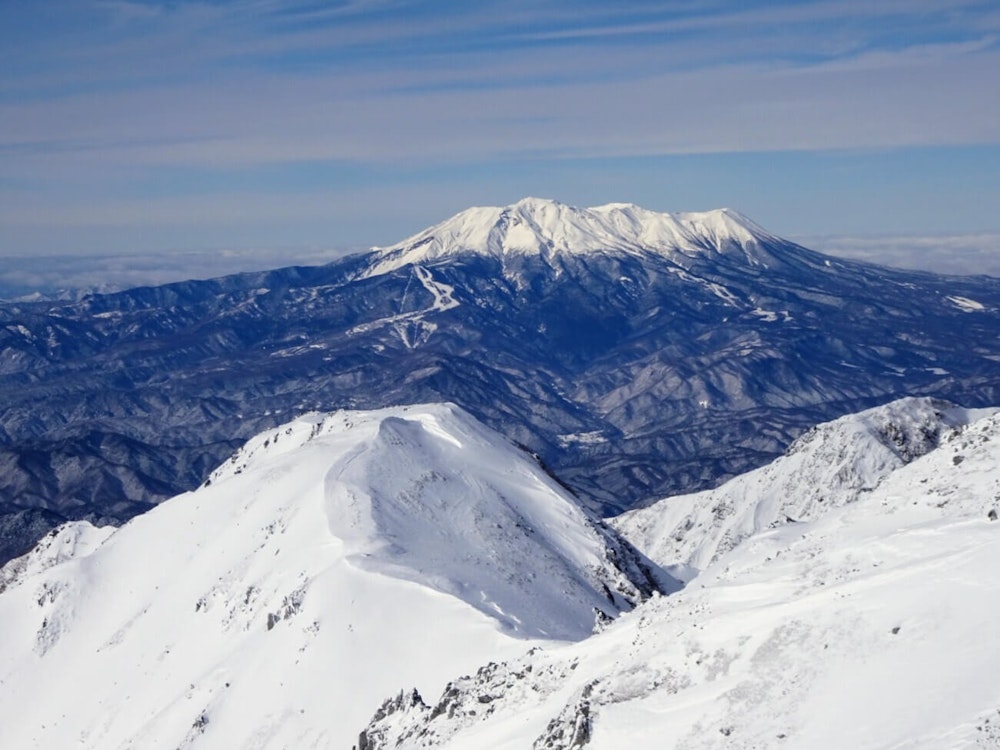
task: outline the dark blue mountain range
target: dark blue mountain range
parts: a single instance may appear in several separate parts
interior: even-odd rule
[[[828,257],[773,236],[733,211],[667,215],[621,204],[581,210],[550,201],[527,199],[507,208],[471,209],[398,245],[315,267],[299,267],[85,297],[79,301],[0,304],[0,560],[19,553],[61,517],[119,522],[174,494],[195,487],[246,438],[304,411],[375,407],[412,402],[452,401],[532,451],[590,507],[604,513],[618,512],[668,494],[703,488],[773,459],[799,432],[817,423],[905,395],[935,395],[970,406],[1000,404],[1000,280],[987,277],[951,277],[891,269]]]

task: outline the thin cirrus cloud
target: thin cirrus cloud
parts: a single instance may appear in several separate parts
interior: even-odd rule
[[[255,76],[254,86],[233,85],[220,90],[210,83],[166,86],[152,90],[103,92],[19,105],[0,105],[7,127],[7,150],[14,160],[65,159],[67,155],[124,162],[248,164],[278,160],[354,158],[378,159],[451,159],[498,156],[530,150],[587,155],[922,145],[989,142],[995,136],[1000,104],[990,97],[969,105],[969,90],[987,91],[1000,60],[1000,52],[962,47],[953,56],[940,49],[931,57],[924,48],[897,53],[891,66],[882,55],[875,63],[804,68],[731,66],[663,74],[650,73],[630,80],[530,82],[517,78],[507,84],[448,86],[433,71],[419,78],[377,72],[348,82],[338,75],[289,80],[272,74]],[[63,125],[70,116],[76,123],[71,133]]]
[[[988,95],[1000,74],[1000,17],[990,3],[929,1],[752,3],[556,2],[459,3],[356,0],[351,2],[59,0],[41,4],[12,0],[0,43],[0,254],[37,242],[51,250],[65,226],[65,243],[88,243],[86,232],[70,235],[71,227],[170,224],[180,245],[199,246],[199,228],[216,216],[224,224],[236,200],[253,194],[252,203],[287,202],[260,213],[277,222],[287,217],[290,243],[318,240],[301,234],[304,224],[336,241],[365,242],[364,236],[337,236],[339,197],[357,193],[415,202],[433,222],[493,166],[524,163],[526,175],[546,171],[544,187],[573,202],[591,199],[574,191],[591,162],[590,182],[599,182],[609,160],[649,158],[653,170],[671,156],[884,149],[982,148],[997,145],[1000,100]],[[658,208],[673,189],[629,162],[646,194],[595,196],[607,200],[626,198]],[[526,179],[501,181],[494,203],[516,190],[541,193]],[[718,205],[752,190],[736,182],[718,188]],[[278,169],[284,176],[280,188],[268,189],[262,176]],[[781,216],[779,187],[763,218]],[[234,244],[252,230],[233,229]],[[243,227],[252,225],[257,212],[248,211]]]

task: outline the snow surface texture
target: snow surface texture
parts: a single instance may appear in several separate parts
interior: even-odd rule
[[[626,513],[610,521],[621,533],[655,562],[669,568],[685,581],[751,535],[782,525],[815,519],[830,508],[852,503],[876,488],[891,472],[932,450],[975,418],[987,415],[991,410],[966,410],[944,401],[925,398],[908,398],[819,425],[798,438],[781,457],[770,464],[736,478],[715,489],[665,499],[651,506]]]
[[[393,246],[380,248],[367,275],[383,274],[404,266],[435,261],[443,258],[472,252],[502,259],[510,255],[584,254],[611,251],[642,255],[655,252],[676,258],[697,254],[736,252],[753,265],[766,265],[766,260],[755,255],[762,240],[778,240],[750,219],[731,209],[672,214],[651,211],[632,204],[616,203],[590,208],[577,208],[548,199],[526,198],[510,206],[470,208]]]
[[[433,405],[307,416],[254,438],[198,490],[176,497],[114,531],[73,523],[47,537],[31,554],[7,564],[0,574],[0,748],[347,748],[385,695],[408,683],[436,692],[451,676],[493,658],[514,656],[533,643],[586,637],[595,623],[629,608],[654,591],[634,552],[602,524],[592,521],[532,459],[453,405]]]
[[[386,702],[361,737],[364,750],[402,747],[459,750],[674,748],[679,750],[801,748],[816,750],[903,748],[910,750],[992,750],[1000,746],[1000,646],[995,636],[1000,602],[1000,414],[949,431],[924,455],[889,468],[879,485],[844,506],[825,502],[816,520],[761,531],[716,560],[679,594],[655,598],[589,639],[573,645],[533,651],[515,660],[491,664],[449,684],[436,703],[426,704],[421,693],[405,692]],[[927,402],[905,401],[888,409],[910,426],[925,424]],[[832,449],[837,440],[853,441],[859,434],[842,423],[817,430]],[[793,473],[798,467],[786,460],[776,464]],[[878,421],[871,412],[858,421]]]

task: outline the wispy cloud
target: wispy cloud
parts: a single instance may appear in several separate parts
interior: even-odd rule
[[[517,161],[546,162],[556,171],[565,160],[600,160],[671,155],[845,150],[997,144],[1000,100],[987,95],[1000,77],[997,12],[989,2],[894,1],[619,3],[515,0],[475,3],[386,0],[248,0],[223,4],[206,0],[52,0],[44,4],[11,0],[0,29],[0,243],[29,226],[131,226],[146,221],[190,222],[194,232],[210,216],[230,216],[234,202],[251,194],[281,200],[275,191],[247,190],[263,169],[308,170],[310,179],[287,187],[289,221],[307,197],[368,188],[398,167],[423,171],[422,190],[444,175]]]
[[[815,69],[738,66],[610,80],[533,82],[520,79],[504,84],[454,87],[451,72],[416,77],[375,72],[347,79],[336,74],[289,79],[276,75],[258,76],[252,86],[217,87],[208,83],[123,92],[115,91],[24,104],[0,103],[0,119],[6,123],[2,148],[8,171],[75,170],[87,165],[107,171],[137,165],[160,165],[229,167],[284,161],[353,159],[377,162],[402,159],[438,163],[529,154],[573,157],[739,151],[888,147],[995,142],[1000,114],[1000,99],[980,95],[994,85],[1000,65],[1000,51],[946,53],[929,57],[921,50],[910,63],[824,67]],[[399,88],[406,80],[423,82],[424,90]]]

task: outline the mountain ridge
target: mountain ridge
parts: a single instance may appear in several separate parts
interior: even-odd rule
[[[406,403],[452,401],[537,454],[591,509],[610,516],[663,496],[710,487],[779,455],[796,436],[818,422],[908,395],[936,396],[972,407],[1000,402],[1000,279],[933,276],[843,261],[758,232],[751,263],[743,249],[715,244],[707,232],[689,253],[615,251],[489,254],[464,252],[371,273],[396,252],[358,254],[321,267],[300,267],[92,296],[78,302],[0,304],[0,557],[23,553],[58,516],[120,523],[158,501],[197,486],[246,439],[308,410],[371,409]],[[546,211],[579,211],[540,200],[534,207]],[[604,214],[622,216],[635,209],[613,205]]]
[[[781,526],[811,521],[838,507],[853,503],[872,493],[897,470],[955,438],[972,423],[999,413],[1000,409],[964,409],[948,402],[929,398],[906,398],[813,427],[795,440],[782,455],[769,464],[729,480],[719,487],[692,494],[673,496],[609,520],[610,524],[652,560],[687,581],[749,537]]]
[[[725,208],[702,212],[659,213],[629,203],[611,203],[589,208],[579,208],[548,199],[526,198],[505,207],[476,207],[465,210],[394,245],[373,248],[374,258],[366,274],[377,275],[408,265],[433,262],[465,254],[478,254],[499,258],[519,254],[550,256],[561,254],[585,254],[597,252],[656,253],[677,259],[692,253],[741,251],[750,264],[766,264],[752,253],[764,241],[778,239],[747,217],[732,209]]]
[[[257,436],[216,471],[203,487],[164,502],[115,530],[74,522],[47,536],[31,553],[0,568],[0,747],[249,747],[342,748],[402,676],[437,690],[452,672],[544,643],[577,639],[660,590],[639,555],[615,533],[588,515],[526,454],[452,405],[416,405],[374,411],[308,415]]]
[[[986,750],[1000,744],[1000,698],[994,676],[1000,664],[1000,649],[988,634],[997,615],[1000,551],[996,529],[1000,482],[1000,409],[989,415],[974,415],[925,453],[889,470],[877,487],[844,505],[830,504],[810,520],[759,530],[708,564],[693,582],[673,596],[654,598],[585,641],[557,649],[538,649],[513,660],[493,662],[452,680],[439,697],[405,689],[386,700],[361,733],[357,747],[372,750],[399,747],[442,750],[575,748],[674,747],[684,750],[773,749],[795,747],[835,750],[845,747]],[[821,428],[832,454],[857,449],[846,430]],[[895,418],[919,428],[926,405],[894,403]]]

